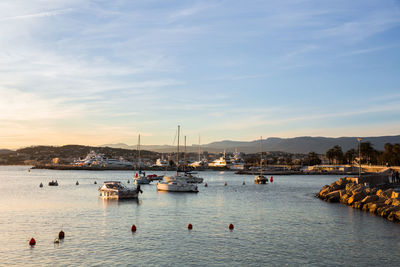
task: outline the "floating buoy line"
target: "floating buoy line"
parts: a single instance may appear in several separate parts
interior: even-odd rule
[[[58,244],[65,238],[65,234],[63,230],[62,230],[58,233],[58,237],[55,238],[53,242],[54,244]],[[29,244],[32,248],[33,247],[36,245],[36,241],[34,237],[33,237],[29,240]],[[132,224],[131,227],[131,232],[134,233],[137,231],[137,228],[135,224]],[[188,231],[193,229],[193,225],[194,224],[190,223],[187,226]],[[234,228],[234,226],[231,222],[228,226],[228,229],[232,231]]]

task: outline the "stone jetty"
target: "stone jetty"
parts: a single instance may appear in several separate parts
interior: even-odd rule
[[[387,183],[375,186],[368,186],[368,183],[359,183],[358,178],[350,177],[344,177],[329,185],[325,185],[317,194],[316,197],[329,202],[339,202],[355,208],[381,216],[390,220],[391,221],[400,223],[400,200],[399,193],[395,192],[393,188],[387,188],[391,185]]]

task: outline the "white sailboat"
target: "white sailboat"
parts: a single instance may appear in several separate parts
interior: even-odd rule
[[[184,179],[188,183],[192,183],[196,184],[198,183],[202,183],[204,179],[195,175],[197,173],[193,172],[189,172],[185,169],[187,164],[186,157],[186,137],[185,135],[184,144],[185,142],[184,159],[184,164],[183,169],[184,167],[184,171],[183,173],[177,172],[177,174],[169,177],[167,176],[164,177],[165,181],[167,182],[171,182]]]
[[[180,126],[178,126],[178,132],[177,153],[177,171],[176,175],[169,177],[165,176],[164,179],[166,180],[162,182],[158,182],[156,186],[158,191],[182,192],[198,192],[198,188],[196,184],[194,183],[189,183],[188,181],[188,177],[179,173],[179,144]]]
[[[136,185],[143,184],[148,184],[152,181],[146,177],[144,172],[141,171],[141,165],[140,148],[140,135],[139,133],[138,140],[138,144],[137,148],[138,154],[138,158],[139,172],[135,174],[134,178],[134,182]]]
[[[262,159],[263,161],[262,152],[262,137],[260,137],[260,174],[256,176],[255,177],[254,182],[257,184],[264,184],[268,183],[268,178],[262,175]]]

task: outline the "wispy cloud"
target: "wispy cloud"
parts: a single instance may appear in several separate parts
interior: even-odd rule
[[[360,49],[344,53],[339,56],[347,57],[345,56],[361,55],[375,52],[384,50],[389,49],[400,46],[399,44],[397,45],[388,45],[375,47]]]
[[[72,11],[72,9],[60,9],[62,10],[57,10],[41,12],[30,14],[13,16],[5,17],[0,19],[0,21],[15,20],[25,19],[38,18],[48,17],[60,15]]]
[[[199,2],[192,6],[183,8],[173,12],[173,13],[169,15],[168,20],[170,22],[176,21],[176,20],[187,17],[195,15],[209,8],[217,6],[214,4],[212,5]]]

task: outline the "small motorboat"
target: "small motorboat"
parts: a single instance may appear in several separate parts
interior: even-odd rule
[[[268,178],[260,174],[260,175],[255,176],[255,179],[254,180],[255,184],[264,184],[268,183]]]
[[[134,182],[136,185],[143,184],[148,184],[152,181],[145,176],[145,173],[139,172],[139,175],[137,172],[134,177]]]
[[[56,179],[56,181],[52,180],[51,183],[50,181],[48,185],[51,186],[58,186],[58,183]]]

